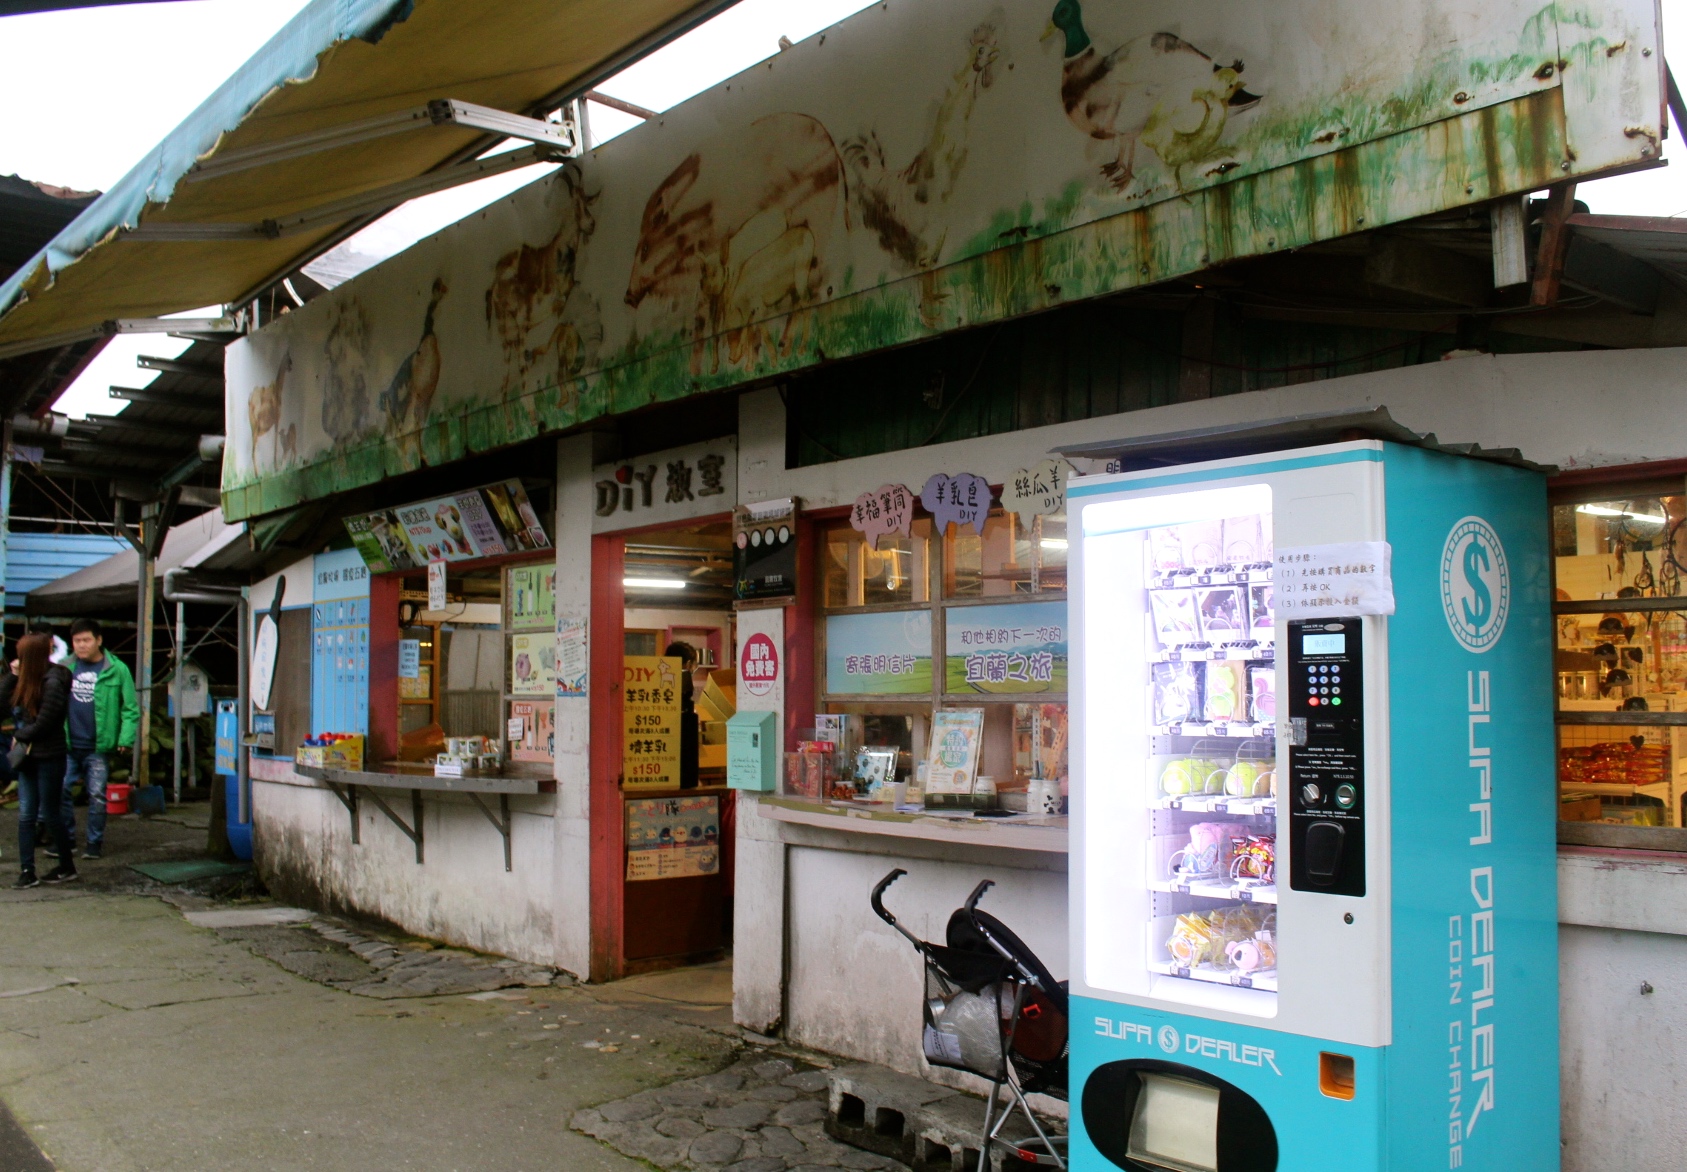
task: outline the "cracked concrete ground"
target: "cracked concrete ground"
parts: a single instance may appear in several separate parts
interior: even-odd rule
[[[170,858],[170,850],[128,825],[114,833],[107,861],[84,865],[89,879],[77,885],[0,894],[0,1099],[61,1172],[395,1169],[626,1172],[649,1167],[568,1128],[578,1110],[728,1067],[743,1046],[727,1034],[651,1003],[600,998],[590,989],[549,987],[383,1000],[325,986],[287,971],[233,936],[248,930],[199,928],[121,865],[126,851]],[[146,833],[178,838],[176,857],[191,857],[204,840],[194,828],[164,825]],[[279,927],[288,951],[326,939],[310,929]],[[15,822],[9,810],[0,819],[9,878]],[[343,945],[332,963],[364,963]]]

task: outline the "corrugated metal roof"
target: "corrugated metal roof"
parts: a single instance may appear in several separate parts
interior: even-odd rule
[[[0,348],[25,341],[57,346],[115,319],[141,318],[241,300],[289,272],[361,220],[276,238],[171,242],[125,240],[122,232],[146,224],[257,223],[362,195],[472,156],[494,144],[496,137],[451,124],[421,129],[200,179],[189,174],[208,159],[423,106],[432,99],[455,99],[516,113],[541,113],[595,84],[633,58],[730,5],[733,0],[417,0],[314,0],[119,182],[0,288]]]
[[[32,591],[25,605],[30,615],[69,615],[93,613],[134,605],[139,569],[138,554],[125,543],[118,551]],[[234,539],[244,532],[243,524],[226,524],[219,510],[212,510],[170,529],[154,567],[160,582],[165,571],[179,567],[213,569],[220,563],[217,555],[240,550]]]
[[[89,566],[96,564],[127,548],[127,543],[116,537],[97,534],[65,534],[22,532],[11,532],[6,535],[7,551],[6,598],[8,610],[23,609],[27,593]]]

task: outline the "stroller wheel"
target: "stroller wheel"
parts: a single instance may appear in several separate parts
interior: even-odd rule
[[[1004,1157],[1003,1168],[1024,1167],[1064,1167],[1067,1153],[1067,1136],[1050,1136],[1048,1146],[1039,1138],[1034,1136],[1016,1141],[998,1139],[994,1142]]]

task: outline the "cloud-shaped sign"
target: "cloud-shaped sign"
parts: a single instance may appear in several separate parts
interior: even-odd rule
[[[1065,487],[1070,468],[1062,459],[1051,459],[1033,466],[1015,471],[1004,485],[1002,495],[1002,508],[1019,515],[1022,524],[1029,526],[1033,517],[1040,515],[1052,515],[1063,511],[1065,504]]]
[[[898,484],[886,484],[876,490],[863,493],[856,499],[851,515],[852,527],[863,534],[870,548],[877,549],[880,536],[894,532],[910,536],[914,496],[906,486]]]
[[[940,533],[945,531],[951,522],[959,526],[971,525],[981,535],[991,505],[992,495],[988,482],[981,476],[965,473],[954,476],[940,473],[929,478],[921,493],[920,500],[933,515]]]

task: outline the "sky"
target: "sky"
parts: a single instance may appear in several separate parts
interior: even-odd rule
[[[0,122],[0,173],[82,190],[107,190],[309,0],[178,0],[0,18],[0,109],[28,112]],[[600,88],[614,96],[660,112],[777,52],[780,35],[797,42],[867,6],[869,0],[742,0],[736,6],[613,78]],[[320,272],[342,277],[377,262],[548,172],[548,167],[529,168],[410,202],[362,230],[327,258]],[[1580,185],[1578,195],[1595,213],[1664,216],[1687,215],[1687,145],[1673,127],[1664,152],[1669,168]],[[189,343],[156,335],[113,339],[57,406],[75,416],[121,410],[124,402],[108,399],[108,385],[144,386],[157,376],[134,366],[136,354],[174,356]],[[593,104],[589,109],[594,141],[603,141],[638,124],[636,118]],[[1662,0],[1666,31],[1679,28],[1687,38],[1687,0]]]

